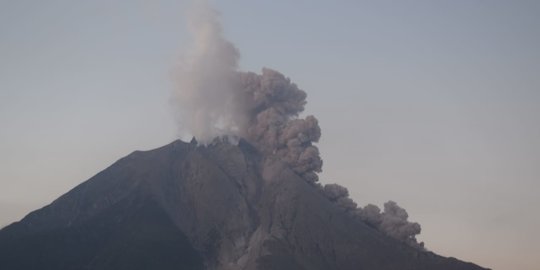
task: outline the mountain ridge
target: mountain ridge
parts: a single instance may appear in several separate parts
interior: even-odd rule
[[[415,249],[385,235],[357,219],[351,217],[332,203],[314,186],[305,181],[278,158],[262,155],[246,141],[240,140],[237,146],[219,138],[207,146],[200,146],[194,141],[187,143],[178,140],[154,150],[133,152],[58,198],[49,205],[31,213],[21,220],[0,230],[0,268],[13,269],[171,269],[301,269],[434,269],[477,270],[484,269],[473,264]]]

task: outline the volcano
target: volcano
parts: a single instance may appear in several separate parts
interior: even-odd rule
[[[262,154],[243,139],[235,144],[218,138],[206,146],[178,141],[151,151],[135,151],[44,207],[29,214],[20,221],[3,228],[0,232],[0,269],[20,270],[37,269],[131,269],[172,269],[321,270],[325,269],[406,270],[482,270],[479,266],[414,248],[382,233],[358,219],[353,218],[322,194],[321,190],[305,181],[285,163],[276,158]]]

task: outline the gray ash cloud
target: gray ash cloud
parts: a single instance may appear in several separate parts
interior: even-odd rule
[[[242,137],[254,145],[263,153],[276,156],[287,163],[297,173],[309,182],[314,183],[318,181],[317,172],[321,172],[322,164],[318,149],[314,144],[319,140],[321,133],[317,120],[313,115],[302,118],[298,116],[304,109],[307,95],[286,77],[277,71],[263,67],[262,74],[238,71],[239,53],[233,44],[223,37],[221,26],[217,19],[218,13],[204,6],[193,9],[189,25],[194,37],[194,43],[181,60],[174,73],[177,85],[173,94],[172,100],[181,130],[194,136],[199,143],[207,144],[217,137],[226,136]]]
[[[421,225],[415,222],[408,221],[408,214],[405,209],[401,207],[394,201],[389,201],[385,203],[383,212],[377,205],[369,204],[364,207],[357,207],[357,205],[349,196],[348,189],[338,184],[326,184],[322,189],[323,193],[328,199],[346,212],[361,220],[372,227],[389,236],[421,250],[424,250],[424,243],[417,241],[416,237],[421,231]]]
[[[181,59],[174,73],[176,84],[172,99],[180,129],[183,133],[193,135],[200,144],[208,144],[218,137],[228,137],[243,138],[252,144],[265,155],[279,158],[306,181],[318,188],[332,202],[345,211],[385,234],[415,247],[423,249],[423,243],[418,243],[415,236],[420,233],[420,224],[408,221],[408,213],[392,201],[385,203],[383,212],[376,206],[370,204],[361,209],[350,197],[347,189],[337,184],[319,185],[317,173],[322,171],[322,161],[318,148],[314,145],[320,139],[321,131],[317,120],[314,116],[300,117],[305,107],[307,94],[289,79],[279,72],[268,68],[263,68],[261,73],[243,72],[238,69],[239,51],[233,44],[224,38],[218,18],[218,13],[203,3],[194,8],[190,14],[189,26],[194,38],[194,42]]]

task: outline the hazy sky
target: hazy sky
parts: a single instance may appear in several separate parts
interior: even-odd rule
[[[337,182],[348,187],[353,198],[361,205],[394,200],[408,210],[411,220],[419,222],[423,229],[420,238],[429,249],[446,256],[453,256],[496,269],[537,269],[540,264],[540,214],[540,56],[540,1],[262,1],[214,1],[214,7],[221,12],[226,36],[241,50],[241,70],[259,71],[264,66],[279,70],[308,92],[307,112],[319,118],[323,136],[319,144],[324,162],[322,183]],[[155,148],[174,140],[178,135],[170,107],[171,71],[181,51],[189,42],[185,21],[186,1],[0,1],[0,226],[4,226],[45,205],[130,152]]]

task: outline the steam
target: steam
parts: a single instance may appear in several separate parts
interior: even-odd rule
[[[310,183],[318,182],[317,172],[321,172],[322,164],[318,148],[312,144],[319,140],[321,133],[317,120],[313,115],[303,119],[297,117],[304,109],[307,94],[279,72],[264,67],[261,74],[238,71],[237,65],[239,57],[238,51],[233,44],[226,40],[223,36],[217,12],[204,5],[199,5],[192,13],[189,25],[194,38],[194,43],[182,60],[175,74],[177,85],[172,101],[174,106],[178,111],[178,119],[182,130],[191,132],[201,144],[209,144],[215,137],[226,136],[234,136],[244,138],[254,145],[263,153],[276,156],[287,163],[297,173]]]
[[[233,44],[224,39],[217,12],[209,8],[204,4],[200,3],[189,12],[189,29],[193,37],[193,43],[181,60],[174,74],[177,86],[173,94],[172,102],[177,112],[177,117],[182,133],[190,132],[199,142],[208,143],[215,137],[232,134],[238,134],[243,123],[242,118],[243,108],[237,106],[241,93],[236,91],[234,84],[239,53]]]
[[[247,140],[266,156],[274,156],[283,161],[307,182],[321,189],[322,194],[342,210],[383,233],[419,249],[423,249],[423,243],[418,243],[415,237],[421,230],[419,223],[409,222],[407,212],[392,201],[385,203],[383,213],[377,206],[370,204],[361,209],[349,196],[348,189],[337,184],[328,184],[323,187],[319,185],[317,172],[321,172],[322,164],[318,148],[314,145],[320,138],[321,132],[317,119],[313,116],[299,118],[299,114],[304,110],[307,95],[286,77],[277,71],[263,67],[261,75],[251,72],[242,72],[238,70],[239,53],[235,46],[224,38],[218,19],[218,13],[204,4],[199,4],[191,13],[189,26],[194,38],[193,44],[181,60],[175,74],[177,86],[173,94],[172,102],[177,111],[178,121],[183,132],[190,132],[201,144],[208,144],[218,137],[240,137]]]

